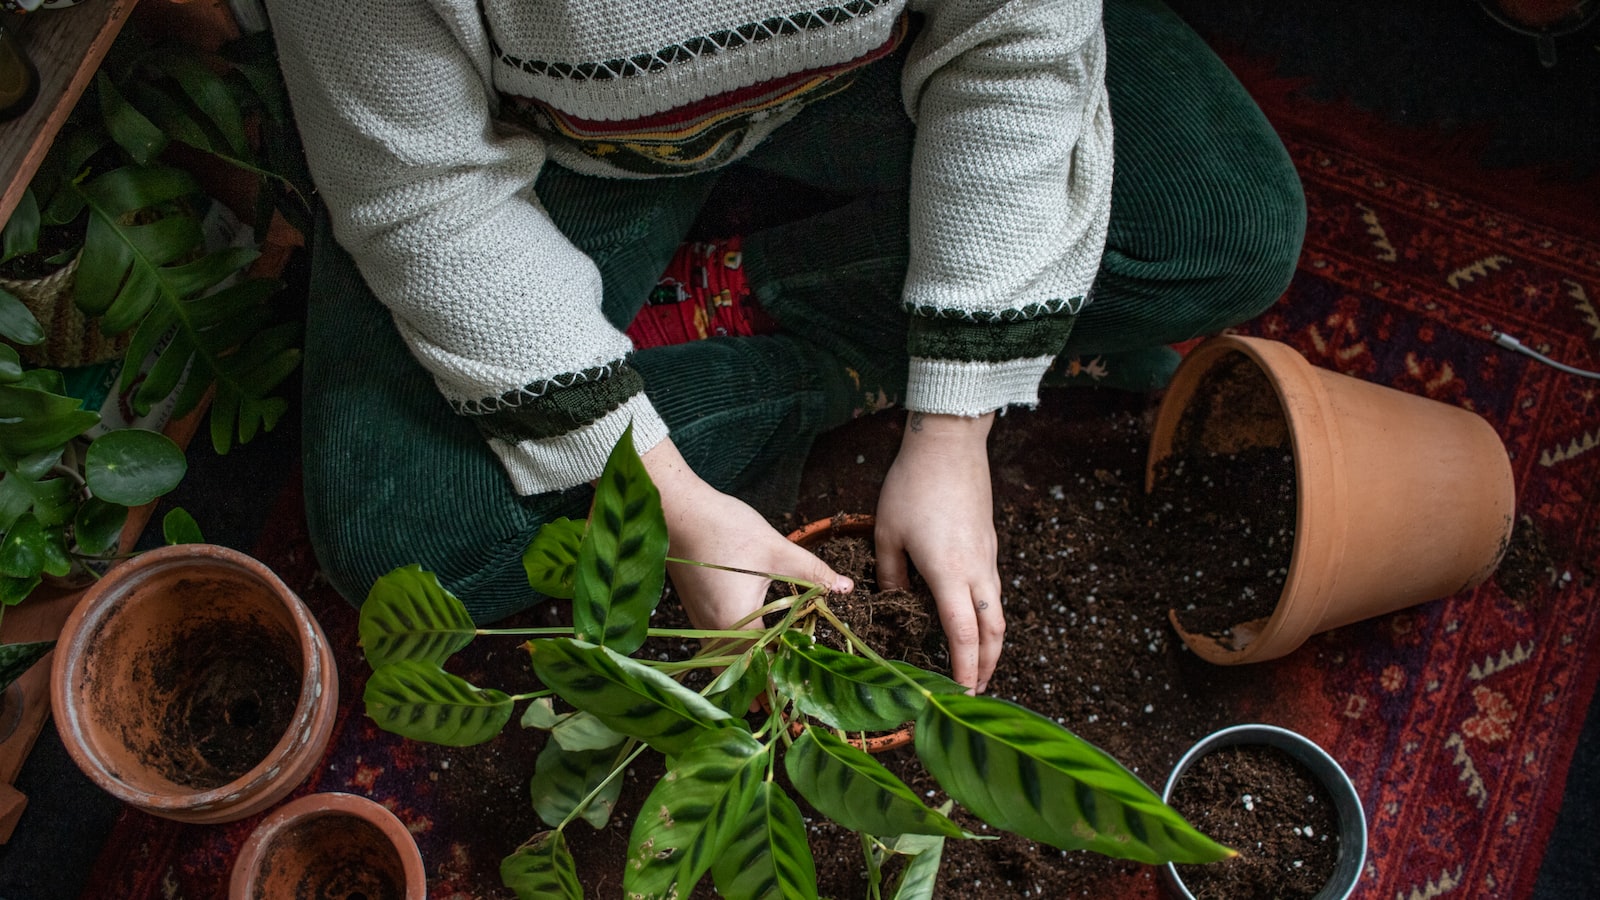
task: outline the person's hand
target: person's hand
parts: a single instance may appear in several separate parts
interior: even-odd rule
[[[908,556],[932,591],[949,645],[953,679],[977,692],[985,691],[1001,653],[1006,625],[1003,618],[987,446],[993,414],[974,418],[912,413],[899,451],[883,485],[877,509],[875,535],[878,580],[880,589],[910,588]]]
[[[693,473],[670,440],[664,440],[641,457],[660,494],[669,537],[669,552],[672,557],[798,578],[829,587],[834,592],[848,592],[854,587],[850,579],[839,575],[815,556],[776,531],[757,511],[736,498],[716,490]],[[669,574],[694,628],[720,630],[729,628],[764,605],[769,579],[677,563],[669,565]],[[763,625],[758,618],[745,626],[758,629]]]

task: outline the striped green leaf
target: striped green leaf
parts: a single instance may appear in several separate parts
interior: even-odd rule
[[[964,833],[952,820],[922,804],[911,789],[864,751],[855,748],[826,729],[808,726],[785,754],[785,768],[795,789],[820,812],[847,829],[874,835],[929,834],[963,837]]]
[[[414,564],[395,569],[376,580],[361,608],[358,628],[361,646],[369,665],[375,669],[392,662],[411,660],[441,665],[454,653],[469,644],[475,635],[475,626],[464,605],[440,584],[434,574]]]
[[[939,886],[939,863],[944,862],[944,839],[928,834],[903,834],[890,848],[897,854],[910,854],[904,870],[888,896],[892,900],[933,900],[934,889]]]
[[[6,687],[26,672],[40,659],[57,645],[55,640],[0,644],[0,690]]]
[[[602,750],[617,746],[625,740],[624,735],[617,733],[592,714],[583,711],[579,711],[565,716],[551,728],[552,736],[565,748],[572,751]]]
[[[634,448],[631,424],[614,448],[597,483],[588,528],[579,549],[574,589],[574,627],[579,638],[629,654],[644,643],[650,615],[662,596],[668,539],[658,491],[650,480]]]
[[[575,864],[561,831],[553,831],[540,834],[501,861],[500,874],[503,885],[514,892],[518,900],[582,900],[583,893],[577,877]]]
[[[574,579],[585,523],[561,517],[541,526],[522,556],[522,561],[530,586],[537,591],[551,597],[570,600],[574,598]]]
[[[575,707],[591,713],[612,730],[644,742],[666,755],[680,755],[700,734],[732,724],[745,724],[670,678],[613,650],[570,638],[544,638],[527,642],[533,669],[542,682]]]
[[[950,796],[991,825],[1061,849],[1086,849],[1106,855],[1152,864],[1213,862],[1234,854],[1191,827],[1140,780],[1111,757],[1043,716],[997,698],[956,694],[933,696],[916,725],[915,748],[924,765]]]
[[[814,900],[818,897],[815,865],[807,840],[807,830],[798,806],[778,787],[771,782],[761,781],[745,818],[736,825],[729,842],[712,867],[713,880],[720,894],[736,900]]]
[[[894,673],[900,672],[925,689],[937,693],[961,693],[966,689],[952,680],[899,661],[889,663],[890,668],[868,659],[816,645],[809,636],[792,631],[784,633],[771,676],[781,692],[792,698],[798,710],[833,727],[848,731],[879,731],[893,729],[916,718],[925,704],[925,694]]]
[[[530,794],[533,807],[545,823],[553,827],[558,826],[594,791],[604,783],[604,787],[581,813],[582,818],[597,829],[605,826],[621,792],[623,777],[606,780],[613,772],[618,759],[617,750],[595,750],[571,751],[552,740],[547,742],[536,760],[535,773],[530,782]]]
[[[459,677],[446,672],[437,663],[415,660],[404,660],[379,666],[368,679],[363,696],[366,712],[383,729],[412,739],[450,746],[468,746],[481,743],[499,735],[514,710],[510,696],[497,690],[477,688]]]
[[[565,718],[565,714],[555,712],[552,698],[547,696],[534,699],[528,704],[520,721],[521,727],[549,730]]]
[[[746,820],[767,768],[767,751],[750,733],[730,727],[701,734],[677,759],[676,765],[657,782],[645,802],[631,832],[623,883],[623,895],[656,898],[687,896],[734,836],[736,827]]]
[[[769,665],[766,650],[754,649],[747,652],[720,674],[707,689],[706,698],[719,708],[734,716],[742,716],[749,711],[752,703],[767,688]]]

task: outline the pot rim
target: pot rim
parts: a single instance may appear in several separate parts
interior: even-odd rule
[[[1339,822],[1340,852],[1330,880],[1312,900],[1347,900],[1363,874],[1367,852],[1368,834],[1364,811],[1356,788],[1341,765],[1315,742],[1295,731],[1264,723],[1245,723],[1226,727],[1214,732],[1192,745],[1172,769],[1161,793],[1162,803],[1168,803],[1181,776],[1201,757],[1224,747],[1264,745],[1282,750],[1302,764],[1324,788],[1332,799]],[[1162,881],[1171,894],[1180,900],[1194,900],[1172,863],[1161,866]]]
[[[808,549],[813,544],[835,533],[846,535],[864,535],[870,537],[875,526],[875,518],[872,514],[850,513],[840,513],[831,517],[810,521],[787,535],[790,541]],[[908,723],[898,729],[876,734],[847,738],[848,742],[871,754],[878,754],[910,744],[914,738],[914,723]],[[791,724],[791,733],[798,723]]]
[[[338,704],[331,649],[318,623],[292,590],[262,562],[226,546],[201,543],[169,545],[146,551],[113,567],[106,576],[88,588],[64,624],[52,663],[51,698],[53,715],[62,726],[64,747],[77,764],[98,786],[124,802],[160,816],[188,821],[215,822],[234,820],[259,811],[282,794],[273,789],[273,783],[302,768],[306,771],[282,792],[293,789],[321,756],[318,750],[308,764],[296,766],[293,756],[324,743],[331,734],[333,715],[317,715],[325,704]],[[81,680],[84,661],[92,652],[90,638],[112,613],[113,588],[140,581],[167,568],[197,565],[240,572],[260,582],[289,616],[302,661],[301,684],[291,725],[259,763],[237,778],[217,787],[196,791],[149,792],[130,785],[85,742],[71,739],[86,714],[77,700],[76,687]]]
[[[1348,487],[1342,466],[1337,463],[1344,452],[1332,403],[1317,371],[1300,353],[1281,341],[1225,333],[1213,337],[1192,349],[1179,368],[1194,376],[1174,383],[1160,406],[1146,464],[1146,493],[1154,489],[1158,464],[1172,455],[1177,429],[1201,378],[1234,353],[1246,358],[1270,382],[1288,429],[1297,486],[1295,531],[1288,572],[1272,613],[1261,624],[1259,631],[1243,647],[1231,648],[1206,635],[1185,631],[1172,609],[1168,616],[1177,633],[1194,652],[1213,664],[1232,665],[1280,658],[1296,649],[1314,634],[1334,593],[1334,579],[1329,575],[1341,561],[1348,521]],[[1305,527],[1311,508],[1328,509],[1327,530],[1309,536]],[[1285,599],[1292,597],[1305,614],[1292,622]]]
[[[420,851],[406,825],[387,807],[364,796],[343,792],[321,792],[304,795],[283,805],[262,820],[252,831],[239,853],[231,872],[229,887],[229,900],[251,900],[260,861],[276,837],[294,826],[326,816],[339,816],[363,820],[377,828],[400,857],[404,880],[405,900],[426,900],[426,873]]]

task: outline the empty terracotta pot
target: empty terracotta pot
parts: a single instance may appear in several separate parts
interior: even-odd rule
[[[1255,447],[1281,447],[1292,454],[1296,487],[1295,529],[1288,572],[1275,609],[1268,618],[1236,624],[1227,637],[1185,631],[1174,609],[1169,615],[1181,638],[1201,657],[1219,665],[1257,662],[1285,656],[1314,634],[1472,588],[1492,574],[1508,544],[1516,512],[1510,461],[1500,437],[1483,418],[1465,409],[1315,367],[1289,345],[1266,339],[1230,335],[1208,339],[1186,355],[1160,405],[1149,451],[1145,488],[1153,490],[1168,458],[1201,454],[1233,454]]]
[[[274,811],[259,824],[243,846],[231,874],[229,900],[426,900],[426,880],[422,858],[408,829],[391,811],[367,798],[345,793],[318,793],[299,798]]]
[[[87,591],[64,625],[54,656],[51,690],[54,719],[68,753],[93,782],[122,801],[160,817],[205,824],[232,821],[266,810],[302,783],[322,758],[339,706],[335,665],[326,637],[300,599],[264,564],[229,548],[189,543],[152,550],[118,565]]]

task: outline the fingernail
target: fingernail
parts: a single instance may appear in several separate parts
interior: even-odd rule
[[[839,576],[834,583],[832,590],[837,593],[848,593],[852,591],[854,586],[852,580],[845,576]]]

